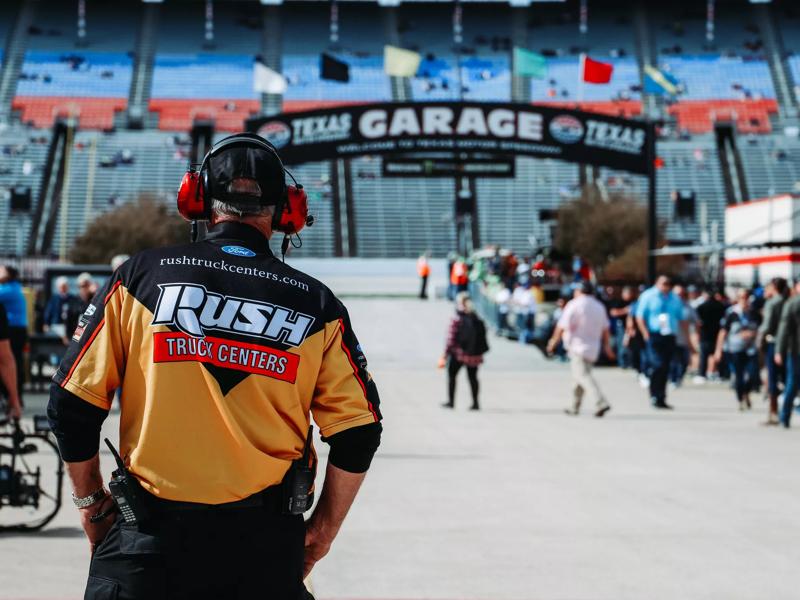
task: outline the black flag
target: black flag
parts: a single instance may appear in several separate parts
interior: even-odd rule
[[[321,79],[332,80],[342,82],[349,82],[350,78],[349,73],[349,65],[346,63],[326,53],[322,53],[320,57],[320,67]]]

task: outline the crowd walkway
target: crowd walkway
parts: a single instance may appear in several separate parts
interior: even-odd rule
[[[491,350],[481,371],[481,412],[471,412],[466,376],[462,373],[454,412],[439,407],[446,397],[446,375],[435,368],[453,306],[443,301],[350,298],[346,302],[381,393],[385,425],[383,442],[363,489],[329,557],[312,574],[317,599],[444,600],[581,600],[796,599],[800,588],[798,572],[800,511],[794,509],[800,490],[794,459],[800,454],[800,431],[760,427],[767,408],[759,401],[751,413],[739,413],[731,391],[721,386],[687,387],[670,394],[675,412],[654,412],[632,374],[612,368],[595,371],[614,408],[602,419],[592,418],[590,407],[577,419],[563,414],[571,396],[568,365],[543,359],[533,347],[490,337]],[[39,535],[0,537],[0,600],[76,600],[82,596],[88,548],[78,529],[76,512],[66,503],[55,523]],[[115,417],[106,428],[114,436]]]

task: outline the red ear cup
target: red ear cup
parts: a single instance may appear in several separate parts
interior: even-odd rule
[[[308,218],[308,204],[307,195],[302,186],[298,184],[297,186],[291,185],[287,187],[286,197],[279,213],[276,217],[274,228],[286,234],[296,234],[306,226]]]
[[[177,204],[178,210],[182,217],[188,221],[199,220],[208,220],[210,216],[208,212],[204,198],[204,190],[200,175],[197,171],[190,170],[185,173],[182,179],[177,196]]]

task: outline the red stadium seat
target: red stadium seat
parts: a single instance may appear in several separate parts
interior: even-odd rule
[[[642,105],[641,101],[629,100],[625,101],[602,101],[580,102],[537,102],[536,104],[545,106],[558,107],[581,110],[611,116],[616,116],[626,118],[632,118],[642,115]]]
[[[742,133],[766,134],[772,131],[770,120],[770,115],[778,112],[777,102],[773,99],[743,100],[682,101],[669,107],[669,115],[676,119],[679,128],[693,134],[709,133],[713,130],[714,124],[724,122],[735,123],[737,130]]]
[[[87,129],[99,129],[103,130],[112,129],[114,125],[114,116],[116,112],[125,110],[127,106],[127,98],[100,98],[66,97],[18,96],[13,99],[12,109],[22,111],[21,118],[23,122],[30,123],[39,128],[51,128],[57,116],[77,116],[80,128]]]
[[[333,108],[341,106],[351,106],[363,104],[368,104],[369,102],[334,101],[305,100],[291,100],[283,102],[283,112],[299,112],[309,110],[329,108]]]
[[[216,130],[234,132],[243,130],[246,119],[260,111],[260,101],[254,99],[232,100],[210,99],[151,99],[149,105],[150,110],[159,114],[159,129],[171,131],[186,131],[190,129],[195,119],[200,118],[214,119]]]

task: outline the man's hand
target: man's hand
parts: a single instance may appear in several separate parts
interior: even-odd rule
[[[778,366],[783,366],[783,358],[781,353],[776,352],[773,357],[774,363]]]
[[[617,359],[616,354],[611,346],[607,345],[604,349],[604,351],[608,359],[613,362]]]
[[[304,579],[308,576],[315,564],[327,554],[356,495],[367,473],[351,473],[338,468],[329,462],[327,466],[326,475],[319,501],[311,517],[306,523],[304,570]]]
[[[548,354],[553,354],[556,348],[557,342],[556,340],[551,338],[548,342],[546,348],[547,355]]]
[[[103,500],[91,506],[79,510],[81,523],[90,545],[90,554],[93,555],[96,549],[105,538],[115,521],[116,515],[116,511],[112,512],[109,516],[95,523],[91,523],[91,516],[104,512],[112,507],[113,501],[111,496],[107,495]]]
[[[306,522],[305,547],[303,575],[303,579],[307,578],[310,573],[317,562],[327,555],[331,547],[333,541],[333,537],[325,534],[317,524],[313,516]]]

